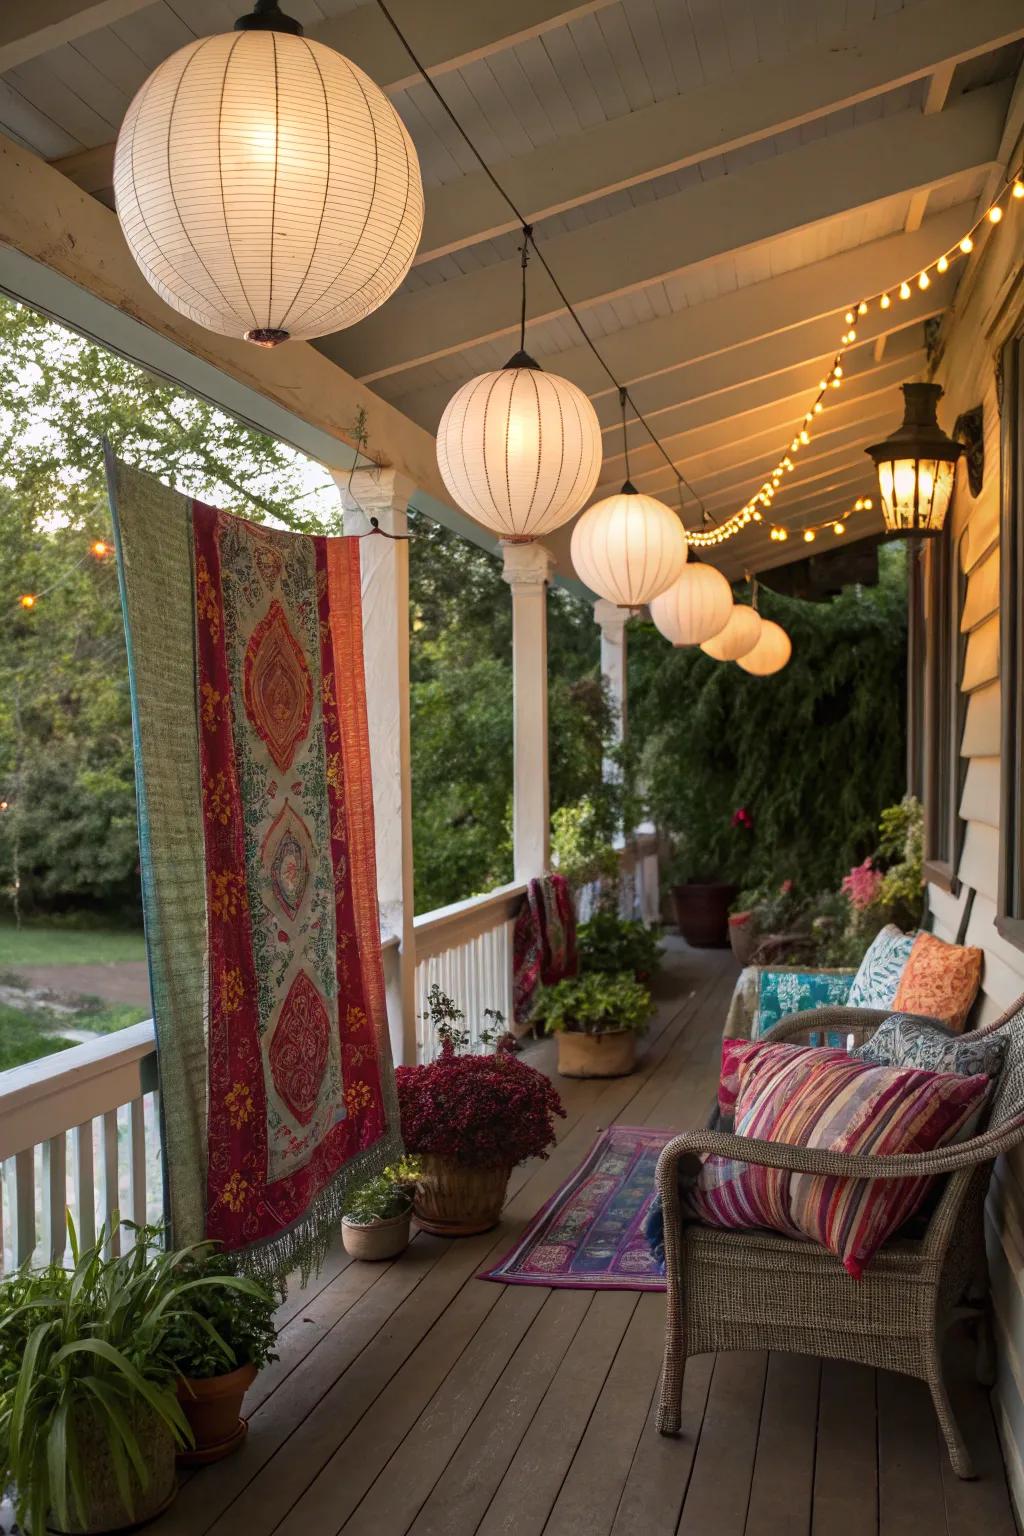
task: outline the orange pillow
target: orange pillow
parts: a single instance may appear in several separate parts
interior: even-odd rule
[[[979,989],[983,957],[983,949],[947,943],[931,934],[922,932],[916,937],[900,979],[892,1006],[894,1012],[902,1011],[939,1019],[955,1032],[962,1032],[969,1012]]]

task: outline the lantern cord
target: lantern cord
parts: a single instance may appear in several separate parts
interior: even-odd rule
[[[530,243],[532,239],[533,229],[531,225],[524,224],[522,228],[523,243],[520,248],[521,262],[521,295],[520,338],[519,349],[520,353],[525,352],[525,344],[527,313],[527,269],[529,257]]]
[[[564,307],[579,331],[585,343],[620,396],[624,392],[637,420],[681,486],[685,486],[699,507],[704,521],[712,520],[702,499],[675,463],[638,407],[627,386],[622,386],[599,349],[587,331],[577,311],[569,299],[537,242],[527,218],[498,179],[414,50],[386,4],[386,0],[376,0],[376,4],[414,66],[496,191],[514,215],[536,256]]]
[[[619,398],[621,413],[624,464],[625,470],[625,480],[628,484],[631,479],[630,473],[627,424],[626,417],[626,405],[629,393],[625,387],[619,387]]]

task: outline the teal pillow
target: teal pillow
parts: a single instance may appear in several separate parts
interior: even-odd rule
[[[875,937],[864,956],[851,986],[848,1000],[849,1006],[882,1009],[891,1008],[894,1002],[899,981],[916,937],[915,933],[905,934],[894,924],[887,924]]]
[[[851,983],[851,973],[830,971],[770,970],[760,970],[758,981],[758,1007],[751,1038],[760,1037],[782,1018],[790,1014],[826,1006],[841,1006],[847,1004]]]

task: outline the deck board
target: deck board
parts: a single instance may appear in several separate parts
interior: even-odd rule
[[[249,1401],[250,1436],[238,1456],[192,1476],[153,1536],[615,1536],[794,1536],[901,1536],[909,1530],[1013,1536],[1014,1528],[989,1400],[965,1375],[969,1351],[958,1350],[955,1398],[981,1479],[963,1484],[949,1474],[926,1392],[898,1378],[837,1363],[758,1353],[695,1357],[685,1371],[682,1435],[663,1439],[655,1430],[664,1299],[655,1293],[573,1291],[482,1283],[475,1277],[505,1252],[540,1205],[578,1165],[598,1132],[612,1122],[681,1128],[703,1122],[717,1082],[720,1034],[735,971],[728,954],[688,952],[676,944],[670,952],[640,1070],[610,1083],[558,1080],[567,1112],[550,1159],[516,1169],[500,1229],[459,1242],[420,1234],[400,1261],[375,1266],[353,1263],[336,1247],[320,1276],[291,1294],[282,1313],[281,1362],[263,1374]],[[553,1042],[528,1048],[531,1063],[553,1071]]]

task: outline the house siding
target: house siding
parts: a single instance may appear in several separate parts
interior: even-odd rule
[[[933,930],[941,937],[981,947],[985,954],[978,1022],[994,1019],[1024,993],[1024,952],[1001,936],[996,927],[999,876],[1001,744],[1000,699],[1000,409],[997,374],[1002,347],[1024,319],[1024,289],[1020,255],[1024,220],[1016,209],[1011,240],[990,240],[975,268],[968,269],[943,334],[935,376],[946,392],[941,417],[948,430],[960,413],[983,404],[984,476],[978,496],[970,494],[965,465],[959,466],[951,514],[951,544],[961,577],[960,631],[964,639],[959,685],[964,701],[960,750],[963,769],[958,808],[962,824],[954,892],[928,886]],[[998,1163],[988,1201],[987,1228],[998,1360],[994,1405],[1019,1520],[1024,1524],[1024,1150]]]

